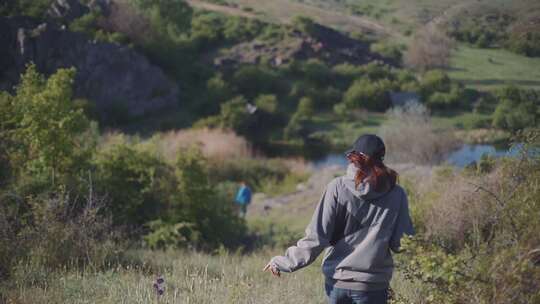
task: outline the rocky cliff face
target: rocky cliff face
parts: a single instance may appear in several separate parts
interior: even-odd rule
[[[28,63],[34,62],[40,71],[46,74],[51,74],[59,68],[73,67],[77,69],[74,90],[76,97],[85,98],[95,103],[95,109],[106,119],[111,111],[120,109],[130,116],[137,116],[177,106],[179,99],[179,90],[177,85],[167,78],[160,68],[154,66],[143,56],[128,46],[91,41],[86,35],[65,30],[65,27],[54,22],[38,23],[26,17],[16,17],[12,18],[0,18],[0,90],[11,91]]]
[[[305,33],[298,31],[294,31],[290,33],[288,38],[278,42],[272,41],[256,41],[246,42],[238,44],[214,59],[214,65],[224,67],[233,67],[242,64],[255,64],[267,59],[271,65],[278,66],[296,60],[303,60],[311,58],[317,58],[325,62],[330,65],[334,65],[346,62],[359,65],[365,64],[371,62],[379,62],[391,65],[397,65],[397,63],[383,58],[379,55],[371,52],[368,43],[353,39],[337,31],[321,25],[315,24],[317,35],[311,36]]]

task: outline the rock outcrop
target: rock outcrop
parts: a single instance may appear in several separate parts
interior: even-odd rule
[[[54,73],[58,68],[75,67],[77,71],[74,87],[75,97],[85,98],[95,103],[95,108],[103,118],[107,118],[112,110],[122,110],[124,114],[133,117],[177,106],[179,97],[179,90],[176,84],[169,80],[160,68],[153,65],[143,56],[130,47],[116,44],[92,41],[89,37],[81,33],[70,32],[63,26],[53,22],[37,23],[32,19],[24,17],[15,17],[11,18],[0,18],[0,90],[12,91],[25,67],[30,62],[35,63],[39,71],[46,74]],[[60,18],[66,14],[73,17],[73,11],[56,8]],[[57,1],[67,3],[72,1]]]
[[[392,65],[398,64],[384,59],[379,55],[371,52],[368,43],[353,39],[333,29],[317,24],[315,24],[317,35],[311,36],[299,31],[292,31],[287,38],[276,43],[275,41],[254,41],[242,43],[232,47],[228,51],[214,59],[214,65],[222,67],[233,67],[240,64],[256,64],[264,60],[268,62],[272,65],[277,66],[296,60],[302,60],[310,58],[317,58],[331,65],[347,62],[360,65],[375,61],[379,61]]]

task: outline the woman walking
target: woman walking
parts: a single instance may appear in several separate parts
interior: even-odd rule
[[[412,235],[414,232],[409,213],[407,197],[403,189],[397,185],[397,173],[384,165],[383,161],[386,151],[383,141],[376,135],[367,134],[358,138],[351,149],[345,154],[349,162],[346,174],[331,181],[326,188],[303,238],[294,246],[288,248],[284,256],[275,256],[263,269],[277,276],[282,272],[292,272],[311,264],[326,247],[322,268],[325,278],[325,288],[329,304],[382,304],[387,303],[389,285],[394,268],[391,250],[398,253],[402,234]]]

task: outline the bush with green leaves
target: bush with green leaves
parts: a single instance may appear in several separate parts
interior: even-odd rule
[[[518,33],[511,35],[509,40],[507,43],[509,49],[517,53],[522,54],[526,56],[533,57],[540,57],[540,33],[536,32],[527,32],[525,33]]]
[[[29,65],[26,71],[21,77],[21,81],[16,90],[15,95],[2,94],[2,116],[8,118],[0,126],[0,131],[12,145],[8,148],[8,153],[15,169],[20,172],[31,172],[35,174],[44,174],[53,182],[69,173],[85,168],[91,148],[91,141],[85,141],[82,137],[83,133],[89,128],[89,123],[82,110],[74,105],[72,87],[75,74],[75,69],[60,69],[48,78],[38,73],[35,65]]]
[[[295,16],[292,21],[292,24],[294,28],[308,35],[312,36],[316,36],[318,33],[317,28],[318,30],[317,25],[314,20],[306,16],[304,16],[298,15],[300,16]]]
[[[496,95],[499,102],[493,115],[493,126],[506,130],[513,131],[531,127],[536,127],[540,125],[540,93],[533,90],[524,90],[514,87],[508,87],[500,90]]]
[[[235,215],[232,199],[228,201],[219,200],[220,196],[210,182],[207,162],[198,149],[181,150],[174,166],[174,188],[169,193],[169,201],[161,210],[159,219],[148,224],[151,231],[145,238],[148,245],[154,248],[181,247],[188,246],[203,249],[215,248],[221,245],[229,246],[238,245],[239,239],[246,233],[243,221]]]
[[[48,192],[28,197],[20,197],[14,193],[1,193],[0,200],[0,260],[0,280],[13,275],[21,267],[25,267],[29,264],[33,267],[44,267],[52,269],[58,269],[75,266],[88,265],[97,268],[103,268],[117,256],[123,245],[119,241],[118,235],[112,226],[111,218],[102,213],[105,206],[104,198],[97,195],[90,185],[88,191],[80,196],[76,193],[70,194],[63,189],[56,192]]]
[[[108,210],[112,214],[114,224],[139,227],[145,223],[156,218],[160,210],[168,199],[168,195],[173,192],[171,183],[172,177],[171,169],[155,155],[145,151],[140,151],[126,142],[115,143],[100,150],[95,154],[93,162],[96,172],[94,178],[97,191],[107,196],[109,205]]]
[[[540,133],[537,129],[522,133],[514,139],[519,142],[522,149],[518,159],[491,160],[477,169],[438,174],[428,190],[421,191],[411,197],[411,209],[419,234],[413,239],[403,239],[402,244],[405,253],[397,256],[397,265],[415,285],[427,303],[508,303],[509,298],[514,303],[535,303],[540,300],[540,237],[537,232],[540,224],[533,219],[540,210],[540,189],[537,185],[540,179],[538,153],[534,152],[539,146]]]
[[[279,105],[278,100],[276,96],[271,94],[266,94],[268,95],[259,95],[255,100],[255,105],[256,105],[258,109],[265,111],[269,113],[276,113],[277,110]]]
[[[376,53],[377,53],[387,60],[391,60],[396,63],[398,64],[402,62],[404,46],[398,45],[383,42],[379,42],[370,45],[370,51]]]
[[[383,111],[389,108],[391,104],[391,101],[388,93],[394,89],[394,84],[386,79],[375,81],[371,81],[366,78],[362,78],[362,79],[355,81],[344,94],[343,101],[349,109],[354,109],[361,108],[374,111]]]
[[[238,68],[232,76],[232,82],[237,91],[249,99],[252,99],[261,94],[272,94],[280,91],[278,75],[276,71],[270,69],[262,66],[249,65]]]
[[[3,1],[0,4],[0,16],[28,16],[40,19],[44,19],[47,11],[53,2],[53,0],[12,0],[8,1]]]
[[[453,83],[449,77],[444,71],[437,70],[426,71],[422,77],[420,83],[420,91],[422,99],[429,108],[433,110],[443,110],[465,108],[474,97],[468,95],[463,86],[457,83]]]
[[[211,172],[210,179],[213,184],[222,184],[223,182],[232,181],[238,182],[243,180],[247,182],[255,191],[262,191],[268,181],[279,180],[283,180],[287,175],[291,173],[289,169],[284,162],[277,159],[264,159],[241,158],[237,159],[231,159],[223,161],[208,161],[209,172]]]

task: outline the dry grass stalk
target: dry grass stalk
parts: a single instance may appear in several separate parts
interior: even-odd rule
[[[244,158],[253,156],[253,150],[248,142],[242,137],[231,131],[216,129],[187,129],[189,130],[171,131],[154,137],[158,152],[169,160],[174,160],[179,150],[191,147],[196,146],[200,149],[204,156],[213,160],[224,160],[234,158]]]
[[[451,51],[454,46],[454,41],[435,26],[431,25],[424,28],[415,35],[414,40],[411,44],[405,55],[405,64],[410,67],[423,71],[435,68],[443,68],[448,67],[450,58]]]

